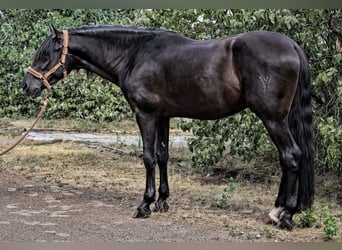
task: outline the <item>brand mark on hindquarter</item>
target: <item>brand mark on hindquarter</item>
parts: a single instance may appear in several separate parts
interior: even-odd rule
[[[265,93],[269,88],[269,85],[272,78],[272,76],[261,76],[257,77],[259,78],[263,85],[263,89]]]

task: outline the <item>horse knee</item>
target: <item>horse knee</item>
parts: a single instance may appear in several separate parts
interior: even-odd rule
[[[287,171],[292,172],[298,172],[300,168],[300,163],[299,165],[302,155],[302,151],[298,148],[300,147],[296,147],[292,150],[287,152],[281,156],[281,160],[283,164]]]
[[[152,154],[148,153],[144,153],[143,157],[143,161],[146,169],[150,169],[155,167],[155,161],[156,163],[155,159]]]
[[[158,165],[163,166],[165,166],[167,163],[169,158],[169,154],[168,154],[167,150],[162,150],[160,151],[159,151],[157,155]]]

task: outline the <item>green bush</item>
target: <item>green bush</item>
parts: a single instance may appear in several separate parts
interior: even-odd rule
[[[303,228],[308,228],[312,227],[317,220],[317,209],[315,208],[311,208],[304,211],[302,211],[299,215],[298,221],[298,225]]]
[[[85,73],[81,72],[76,74],[71,74],[65,82],[60,84],[54,89],[52,98],[50,99],[49,108],[47,109],[46,116],[53,119],[62,119],[69,116],[79,119],[85,119],[93,121],[119,121],[123,119],[132,117],[132,113],[119,88],[114,84],[112,84],[96,76],[87,77]]]
[[[302,212],[296,216],[298,216],[296,220],[298,225],[303,228],[307,228],[315,226],[316,227],[322,228],[323,232],[322,235],[323,239],[328,240],[332,240],[339,234],[340,230],[340,225],[337,217],[331,213],[325,205],[320,204],[315,206]]]
[[[247,110],[221,120],[210,121],[188,120],[180,120],[180,127],[186,131],[191,131],[195,137],[189,140],[189,148],[192,153],[192,159],[196,167],[198,167],[204,170],[214,165],[222,158],[223,154],[228,154],[238,159],[249,161],[258,155],[269,154],[275,151],[275,147],[269,141],[266,130],[262,124],[261,120],[257,118],[254,114]]]
[[[228,208],[231,203],[231,199],[238,186],[238,184],[234,182],[234,178],[230,178],[228,187],[225,187],[222,192],[215,197],[211,200],[211,205],[212,207],[221,208]]]
[[[318,124],[318,130],[320,134],[321,138],[321,143],[322,147],[320,152],[323,157],[320,157],[318,160],[321,166],[325,166],[325,169],[330,170],[336,170],[342,173],[342,124],[338,124],[337,120],[333,117],[329,117],[325,120],[321,120]]]
[[[323,229],[324,233],[323,237],[327,240],[331,240],[336,236],[339,234],[339,224],[337,218],[328,211],[326,210],[324,211],[323,212]]]

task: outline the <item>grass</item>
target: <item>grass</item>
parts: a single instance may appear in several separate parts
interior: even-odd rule
[[[215,197],[211,200],[211,204],[213,207],[222,208],[226,208],[230,206],[231,201],[232,197],[238,186],[234,181],[232,177],[231,177],[229,181],[229,183],[228,187],[225,187],[220,193],[220,194]]]
[[[43,144],[31,146],[31,150],[25,146],[21,146],[4,157],[5,161],[4,163],[8,169],[18,171],[27,178],[37,178],[49,182],[62,182],[71,185],[75,185],[108,188],[108,184],[116,183],[119,185],[124,183],[125,177],[123,172],[123,168],[132,168],[127,166],[127,162],[122,159],[118,162],[113,155],[107,152],[99,152],[69,143],[58,143],[54,144]],[[138,162],[134,162],[135,167]]]

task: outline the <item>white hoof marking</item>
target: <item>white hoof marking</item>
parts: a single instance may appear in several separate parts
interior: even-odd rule
[[[269,214],[269,217],[273,222],[278,223],[279,223],[281,212],[282,214],[283,208],[281,207],[274,207]]]

